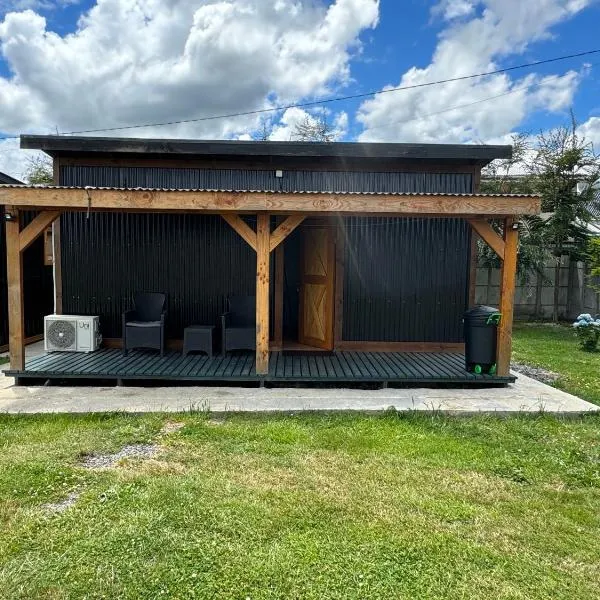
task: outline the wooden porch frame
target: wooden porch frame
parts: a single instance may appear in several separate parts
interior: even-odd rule
[[[19,209],[13,207],[6,210],[11,219],[6,221],[7,273],[8,297],[9,341],[10,364],[12,369],[23,370],[25,365],[25,341],[23,279],[23,252],[61,215],[59,210],[43,211],[38,215],[21,231],[20,226]]]
[[[510,360],[512,349],[512,332],[514,309],[514,296],[515,292],[518,245],[518,221],[513,217],[506,217],[503,223],[504,232],[502,237],[497,233],[485,218],[468,218],[467,220],[475,232],[485,241],[501,260],[500,297],[499,310],[501,314],[501,319],[498,327],[497,348],[497,373],[501,376],[508,376],[510,372]]]
[[[261,375],[268,373],[269,329],[269,256],[306,216],[366,215],[445,217],[461,217],[467,219],[473,228],[494,250],[502,259],[501,293],[500,308],[502,315],[498,338],[498,375],[509,375],[518,232],[514,227],[516,214],[539,214],[540,198],[532,196],[412,194],[399,195],[381,194],[287,193],[96,189],[50,187],[0,186],[0,205],[6,205],[15,218],[6,222],[9,314],[9,343],[12,367],[16,370],[24,369],[24,333],[22,252],[65,211],[170,212],[198,212],[220,214],[256,252],[257,256],[257,331],[256,370]],[[18,213],[23,210],[42,211],[26,228],[20,231]],[[505,225],[503,239],[487,223],[487,218],[503,218]],[[257,213],[257,232],[253,231],[239,216],[245,213]],[[270,232],[270,216],[289,215],[274,231]],[[339,335],[341,324],[341,310],[335,324]]]
[[[301,223],[305,219],[304,215],[291,215],[281,222],[271,234],[270,227],[271,214],[267,213],[257,213],[257,227],[255,233],[241,218],[238,214],[222,213],[222,218],[256,251],[256,372],[260,375],[268,375],[269,363],[269,300],[270,278],[270,253],[278,247]]]
[[[222,213],[321,214],[325,213],[342,214],[372,214],[444,216],[505,216],[535,214],[540,213],[540,198],[532,196],[469,194],[355,194],[321,193],[246,192],[124,189],[48,187],[0,186],[0,204],[13,205],[32,210],[47,209],[76,211],[103,210],[153,212],[183,212],[198,211]]]

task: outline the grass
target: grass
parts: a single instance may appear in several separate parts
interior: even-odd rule
[[[595,404],[600,405],[600,352],[595,353],[585,352],[579,348],[571,326],[561,324],[557,325],[548,323],[529,323],[517,322],[514,327],[513,350],[513,360],[545,368],[560,374],[560,379],[553,385]]]
[[[186,425],[176,433],[159,434],[167,415],[0,416],[0,598],[252,598],[352,599],[357,598],[597,598],[600,575],[600,417],[563,420],[543,415],[505,419],[486,417],[458,418],[392,413],[382,416],[319,415],[255,417],[234,416],[221,421],[199,413],[178,417]],[[80,466],[81,457],[90,452],[114,452],[126,444],[156,441],[161,449],[153,459],[128,459],[111,469],[89,471]],[[73,492],[81,493],[74,506],[58,514],[43,507]]]

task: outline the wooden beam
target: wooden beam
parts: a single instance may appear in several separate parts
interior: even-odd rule
[[[29,187],[0,187],[0,204],[14,205],[32,209],[50,208],[68,210],[96,210],[182,212],[204,211],[221,213],[264,212],[283,214],[301,213],[320,214],[326,213],[345,214],[442,215],[460,216],[477,215],[502,216],[536,214],[540,213],[540,198],[529,196],[442,195],[412,194],[401,195],[391,194],[364,194],[252,192],[154,190],[84,189]]]
[[[273,323],[274,327],[273,336],[273,345],[282,347],[283,343],[283,313],[284,309],[285,261],[285,248],[284,244],[279,244],[275,250],[275,259],[274,304],[274,316]]]
[[[426,342],[391,342],[369,341],[340,341],[336,349],[344,351],[392,352],[448,352],[453,353],[460,352],[464,352],[465,347],[464,343]]]
[[[270,240],[270,250],[272,251],[280,245],[287,237],[290,234],[302,223],[305,218],[305,215],[291,215],[284,220],[274,231],[271,235]]]
[[[512,345],[512,333],[517,264],[518,240],[518,229],[513,227],[518,223],[510,217],[504,220],[504,237],[505,249],[500,278],[500,305],[501,319],[498,329],[497,352],[497,373],[501,376],[507,376],[510,372],[510,364]]]
[[[343,219],[340,219],[337,225],[337,229],[335,253],[335,259],[336,263],[335,270],[334,311],[334,348],[338,348],[343,336],[343,307],[344,285],[345,256],[346,240],[346,231]]]
[[[269,283],[270,251],[270,214],[257,214],[256,252],[257,256],[256,281],[256,372],[259,376],[268,374],[269,360]]]
[[[36,334],[38,335],[31,336],[27,338],[25,338],[24,342],[25,346],[42,341],[43,341],[45,335],[41,334]],[[9,350],[9,344],[5,344],[0,346],[0,352],[5,352]]]
[[[505,242],[500,236],[492,227],[487,220],[480,218],[471,218],[466,219],[475,231],[490,247],[498,255],[501,260],[503,260],[505,251]]]
[[[43,211],[36,216],[20,233],[19,242],[20,251],[22,252],[27,248],[60,216],[60,212],[52,210],[50,211]]]
[[[11,221],[6,221],[6,240],[8,304],[9,340],[10,363],[13,370],[23,370],[25,366],[24,306],[23,289],[23,255],[20,249],[20,234],[19,215],[12,211],[16,218]]]
[[[255,252],[257,248],[257,241],[256,243],[257,236],[255,232],[243,221],[239,215],[224,213],[221,216],[252,248]]]

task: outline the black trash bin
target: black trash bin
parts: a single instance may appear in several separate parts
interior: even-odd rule
[[[501,316],[500,312],[495,308],[487,306],[477,306],[465,312],[464,317],[465,359],[466,370],[470,372],[495,374],[496,370],[497,336],[497,329]]]

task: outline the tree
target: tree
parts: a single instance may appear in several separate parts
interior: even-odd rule
[[[513,153],[510,159],[495,160],[482,169],[481,193],[508,194],[514,193],[527,194],[535,193],[535,179],[529,170],[527,160],[532,151],[529,136],[524,133],[519,133],[512,136]],[[537,216],[526,216],[521,218],[517,267],[518,278],[524,283],[529,275],[534,274],[543,277],[543,271],[545,260],[547,256],[543,239],[544,221]],[[480,240],[478,246],[478,254],[479,262],[482,266],[496,268],[500,267],[500,260],[494,251],[484,242]],[[502,226],[500,222],[491,223],[498,233],[502,234]]]
[[[49,158],[41,156],[37,156],[29,159],[29,164],[25,173],[25,178],[28,184],[52,184],[54,180],[53,177],[53,169],[52,164]]]
[[[528,168],[527,160],[532,151],[529,135],[525,133],[518,133],[511,136],[512,158],[495,160],[482,169],[481,192],[502,194],[511,193],[534,193],[534,179]]]
[[[255,133],[253,137],[254,141],[269,141],[273,131],[273,127],[270,121],[266,119],[262,121],[260,130]]]
[[[324,142],[333,142],[337,137],[337,133],[331,125],[329,124],[324,116],[316,118],[306,114],[302,121],[296,123],[292,136],[293,140],[303,141]]]
[[[577,131],[577,123],[573,115],[570,124],[556,128],[546,133],[542,132],[537,136],[536,147],[529,164],[529,169],[534,178],[536,192],[542,196],[542,212],[549,214],[544,225],[544,243],[555,258],[553,311],[553,321],[558,321],[561,258],[567,255],[572,261],[585,260],[590,236],[587,227],[592,217],[588,208],[594,197],[595,192],[594,187],[600,175],[600,158],[595,152],[592,144],[586,141]]]

